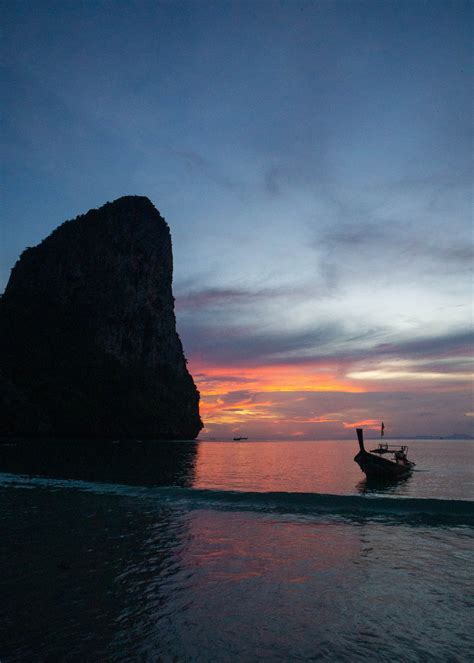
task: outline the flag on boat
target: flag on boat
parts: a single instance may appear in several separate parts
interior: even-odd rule
[[[385,428],[384,423],[382,420],[381,427],[381,437],[385,436],[384,435],[384,430]]]

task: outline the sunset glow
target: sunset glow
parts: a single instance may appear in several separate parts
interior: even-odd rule
[[[361,393],[365,391],[360,385],[353,385],[349,381],[330,373],[327,365],[321,366],[316,364],[301,366],[284,365],[251,367],[214,366],[191,360],[189,363],[201,395],[200,411],[208,433],[215,425],[229,425],[232,432],[260,423],[272,424],[282,427],[291,436],[304,436],[306,431],[296,431],[291,428],[296,424],[315,424],[339,422],[339,416],[311,413],[286,415],[282,412],[281,399],[272,398],[273,394],[286,394],[288,399],[298,402],[304,393],[332,392]]]
[[[352,393],[359,393],[364,392],[365,388],[337,375],[329,370],[328,365],[308,364],[301,366],[284,365],[258,366],[218,366],[202,363],[197,360],[190,360],[188,364],[197,382],[202,397],[218,395],[225,391],[245,388],[260,392],[292,392],[309,391],[313,392],[342,391]]]
[[[205,426],[202,434],[224,436],[250,434],[253,438],[284,437],[299,439],[349,436],[356,427],[361,427],[368,431],[379,432],[382,417],[388,426],[388,435],[400,434],[400,426],[395,423],[398,414],[394,410],[402,392],[408,427],[411,421],[427,427],[442,413],[435,403],[444,393],[444,398],[459,398],[460,389],[465,391],[467,397],[471,378],[471,372],[451,370],[458,365],[464,366],[466,359],[462,350],[458,362],[453,356],[451,367],[443,366],[444,372],[425,371],[425,367],[430,361],[404,360],[380,361],[376,369],[373,362],[312,360],[265,365],[239,365],[211,363],[200,358],[191,358],[188,363],[201,394],[200,410]],[[389,379],[394,387],[389,393],[384,385]],[[424,396],[419,395],[419,385],[423,385]],[[413,408],[417,413],[415,418],[408,414]],[[441,358],[434,363],[440,366]],[[468,406],[468,397],[463,402]]]

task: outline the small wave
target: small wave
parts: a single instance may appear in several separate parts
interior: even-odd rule
[[[129,497],[144,497],[174,504],[182,504],[189,508],[210,508],[228,510],[245,510],[269,513],[336,516],[353,519],[371,519],[404,521],[430,524],[463,525],[474,526],[474,502],[462,500],[367,496],[292,492],[251,492],[175,487],[143,487],[118,484],[96,483],[77,480],[65,480],[10,474],[0,474],[0,486],[23,488],[43,488],[54,491],[63,490],[71,490]]]
[[[403,519],[417,519],[427,521],[458,523],[474,525],[474,503],[461,500],[454,500],[366,496],[311,493],[222,491],[203,489],[170,488],[160,489],[165,499],[191,501],[218,507],[256,510],[260,511],[309,515],[317,514],[337,515],[354,518],[361,517],[373,517]]]

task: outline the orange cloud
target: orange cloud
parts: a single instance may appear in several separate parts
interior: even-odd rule
[[[381,425],[381,421],[373,419],[367,419],[361,421],[349,423],[344,421],[343,423],[344,428],[349,429],[360,428],[364,428],[372,430],[379,430]]]
[[[310,412],[306,415],[282,413],[281,402],[276,402],[269,396],[273,393],[328,392],[362,393],[366,390],[360,384],[354,384],[345,378],[340,369],[329,364],[310,362],[306,364],[290,365],[286,364],[266,366],[230,366],[212,365],[196,358],[188,360],[189,366],[201,395],[200,410],[204,422],[208,425],[244,426],[251,422],[280,423],[286,427],[292,423],[298,426],[306,424],[339,423],[341,418],[330,415]]]
[[[272,401],[255,402],[251,399],[245,398],[235,401],[230,404],[225,403],[221,398],[211,399],[205,398],[201,398],[200,409],[201,416],[206,423],[224,423],[231,424],[240,423],[247,419],[258,420],[274,420],[279,418],[278,414],[270,410],[273,405]]]
[[[225,392],[242,389],[261,392],[296,392],[300,391],[321,392],[333,391],[355,393],[362,393],[366,391],[364,387],[349,380],[343,376],[338,376],[336,370],[332,366],[313,363],[298,365],[244,366],[213,366],[193,359],[188,362],[202,397],[221,394]]]

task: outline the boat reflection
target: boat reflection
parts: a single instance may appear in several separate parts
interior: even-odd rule
[[[409,486],[412,476],[411,475],[396,479],[370,479],[366,478],[360,481],[356,486],[357,492],[361,494],[374,494],[381,495],[397,494],[405,492],[405,488]]]

